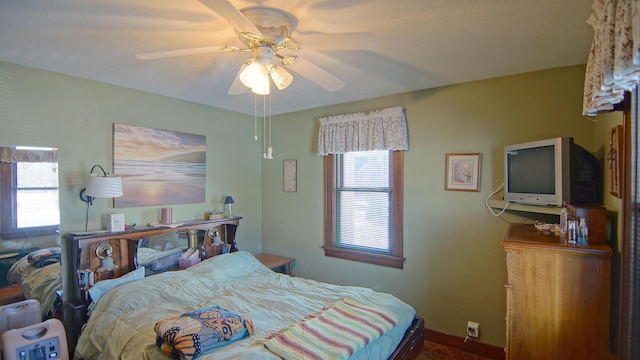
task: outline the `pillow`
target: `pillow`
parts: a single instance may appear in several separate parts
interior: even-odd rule
[[[144,278],[145,274],[145,267],[141,267],[119,278],[104,280],[97,282],[89,291],[91,298],[94,303],[97,303],[101,296],[111,289],[123,284],[135,281]]]
[[[162,352],[174,359],[190,360],[212,351],[216,348],[251,335],[255,329],[254,324],[250,319],[218,306],[199,309],[158,321],[153,328],[157,335],[156,344]]]
[[[29,264],[27,259],[28,255],[24,255],[24,256],[13,264],[10,268],[7,273],[7,280],[9,285],[16,284],[20,284],[22,279],[22,275],[25,269]]]
[[[142,243],[141,246],[145,245],[150,248],[159,251],[167,251],[179,247],[188,245],[187,239],[179,237],[181,236],[180,231],[173,231],[163,234],[153,235],[146,238],[148,240]]]
[[[61,251],[59,247],[52,247],[34,251],[28,255],[28,262],[37,268],[41,268],[48,265],[60,262],[61,255]]]

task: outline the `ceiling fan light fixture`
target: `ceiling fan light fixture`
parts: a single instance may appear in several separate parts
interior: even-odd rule
[[[258,61],[253,61],[240,73],[239,78],[243,84],[249,88],[254,88],[259,79],[267,74],[265,69]]]
[[[290,66],[295,64],[297,60],[298,56],[296,55],[284,55],[282,56],[281,57],[281,63],[285,66]]]
[[[301,43],[294,39],[290,37],[284,40],[283,42],[283,46],[288,49],[290,50],[297,51],[301,50],[302,46]]]
[[[265,70],[264,72],[256,77],[254,85],[251,90],[256,94],[261,95],[269,95],[270,93],[270,82],[268,74]]]
[[[239,34],[241,39],[247,39],[249,44],[252,41],[256,43],[260,43],[266,38],[272,40],[275,44],[280,45],[291,36],[292,31],[297,27],[297,19],[292,15],[282,10],[263,6],[257,6],[241,9],[240,11],[261,33],[257,38],[251,39],[244,34]]]
[[[269,70],[272,79],[279,90],[283,90],[287,88],[291,84],[293,80],[293,76],[286,70],[282,67],[276,65],[272,65]]]

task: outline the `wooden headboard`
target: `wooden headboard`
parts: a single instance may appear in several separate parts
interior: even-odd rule
[[[82,271],[92,274],[95,282],[106,279],[119,277],[136,269],[137,250],[139,241],[148,237],[167,233],[194,230],[198,232],[198,244],[195,246],[203,252],[202,258],[208,258],[220,254],[225,244],[234,244],[236,231],[241,217],[234,217],[214,220],[199,220],[186,222],[176,227],[153,227],[139,228],[121,232],[71,233],[65,235],[65,239],[71,244],[72,252],[77,260],[72,271],[78,274]],[[109,244],[112,249],[112,255],[116,268],[111,271],[97,271],[102,265],[102,260],[96,255],[96,249],[103,244]],[[86,301],[86,293],[82,291],[79,282],[74,281],[73,288],[73,298],[78,299],[80,304]],[[207,233],[210,228],[216,228],[224,245],[215,246]]]

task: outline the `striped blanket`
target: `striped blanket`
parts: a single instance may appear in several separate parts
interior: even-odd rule
[[[273,335],[264,343],[266,348],[284,359],[346,359],[372,341],[380,337],[395,326],[398,320],[394,314],[361,303],[352,299],[344,299],[325,309],[319,314],[281,333]]]

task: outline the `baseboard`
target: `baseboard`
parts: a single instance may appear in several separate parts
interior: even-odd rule
[[[465,342],[463,337],[461,337],[436,331],[431,329],[425,328],[424,333],[424,340],[443,345],[477,355],[495,360],[505,360],[505,353],[504,348],[497,346],[480,342],[472,339],[469,339]]]

